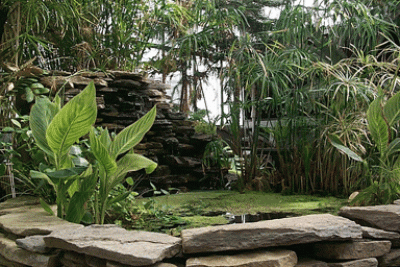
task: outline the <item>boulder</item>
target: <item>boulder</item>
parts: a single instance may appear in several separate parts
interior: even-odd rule
[[[350,219],[355,221],[360,224],[367,226],[371,226],[377,228],[385,230],[390,231],[400,232],[400,205],[390,204],[392,205],[379,205],[375,206],[355,207],[342,207],[339,212],[339,215]]]
[[[285,250],[277,250],[275,251],[262,251],[250,252],[233,255],[214,255],[201,257],[189,258],[186,263],[186,267],[235,267],[233,266],[242,267],[251,267],[255,266],[272,267],[291,267],[296,266],[297,262],[297,257],[295,251]]]
[[[161,261],[165,258],[170,258],[178,254],[181,249],[181,239],[164,234],[139,231],[128,231],[115,225],[92,225],[80,229],[70,230],[66,230],[54,232],[44,238],[46,245],[50,247],[73,251],[96,257],[134,266],[141,266],[150,265]]]
[[[336,263],[331,263],[327,266],[332,267],[376,267],[378,266],[378,262],[376,258],[366,258],[368,259],[364,259],[351,261]]]
[[[319,258],[335,260],[354,260],[375,257],[379,257],[384,255],[390,251],[391,245],[391,241],[373,241],[355,240],[357,241],[343,242],[330,242],[318,243],[314,245],[314,255]]]
[[[317,215],[313,215],[256,222],[257,223],[236,224],[183,230],[181,234],[183,250],[184,253],[195,253],[225,251],[243,250],[277,246],[284,246],[298,244],[311,243],[321,241],[335,241],[362,238],[362,232],[361,227],[352,221],[345,218],[328,214],[321,214]]]

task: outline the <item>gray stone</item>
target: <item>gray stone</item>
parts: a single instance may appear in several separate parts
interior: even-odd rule
[[[372,239],[383,239],[387,240],[400,239],[400,234],[396,232],[387,231],[370,227],[364,226],[362,226],[362,228],[363,238]]]
[[[4,235],[0,234],[0,253],[6,260],[34,267],[38,267],[49,266],[52,261],[53,255],[47,255],[37,254],[18,247],[15,242],[11,240],[4,237]]]
[[[347,242],[336,242],[318,243],[314,245],[314,255],[320,258],[326,259],[339,260],[354,260],[373,257],[379,257],[384,255],[390,251],[391,245],[391,241],[363,241],[359,241]]]
[[[383,256],[379,258],[379,266],[382,266],[386,267],[391,266],[400,266],[400,249],[392,249],[390,252]]]
[[[262,251],[250,252],[233,255],[214,255],[202,257],[189,258],[186,263],[186,267],[229,267],[233,266],[240,267],[254,267],[258,266],[269,267],[291,267],[296,266],[297,262],[297,257],[295,251],[285,250],[277,250],[275,251]]]
[[[178,254],[181,249],[181,239],[164,234],[139,231],[128,231],[114,225],[92,225],[84,228],[58,231],[52,233],[44,238],[45,242],[48,247],[52,247],[69,250],[104,259],[134,266],[150,265],[161,261],[165,258],[170,258]]]
[[[337,263],[329,263],[328,266],[331,267],[376,267],[378,266],[378,262],[376,258],[368,258],[366,259],[356,260],[352,261]]]
[[[307,258],[300,258],[297,263],[296,267],[328,267],[328,264],[325,262],[313,259]]]
[[[305,216],[272,220],[243,224],[236,224],[183,230],[181,234],[183,250],[184,253],[191,253],[210,252],[240,250],[253,249],[265,247],[311,243],[321,241],[348,240],[362,237],[361,227],[354,222],[342,217],[326,214],[312,215]]]
[[[41,206],[27,206],[22,208],[19,212],[6,214],[7,215],[0,216],[0,227],[7,231],[19,236],[41,235],[45,235],[50,233],[55,230],[83,228],[83,226],[78,224],[71,223],[61,219],[55,216],[50,215],[46,212],[45,212]]]
[[[348,218],[357,222],[361,224],[378,228],[385,230],[390,231],[400,232],[400,205],[390,204],[392,205],[379,205],[375,206],[355,207],[342,207],[339,212],[339,215]]]
[[[398,199],[394,201],[393,204],[398,205],[400,205],[400,199]]]
[[[37,253],[42,253],[42,254],[50,252],[52,250],[46,246],[42,235],[35,235],[37,236],[32,236],[26,237],[22,239],[18,239],[15,241],[17,245],[18,246],[26,250]]]

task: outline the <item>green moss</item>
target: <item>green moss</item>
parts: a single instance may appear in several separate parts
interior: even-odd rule
[[[199,216],[194,216],[184,217],[183,219],[188,223],[187,228],[195,228],[207,226],[216,225],[220,225],[227,224],[228,222],[228,220],[223,216],[215,216],[211,217],[205,216],[201,216],[197,215]]]
[[[229,212],[233,214],[244,214],[262,212],[292,212],[301,215],[316,213],[328,213],[336,214],[337,210],[346,204],[346,200],[333,197],[321,197],[305,195],[283,195],[274,193],[254,192],[253,191],[242,194],[234,191],[200,191],[196,192],[182,193],[174,195],[155,197],[158,206],[167,206],[171,211],[175,212],[179,211],[196,215],[211,211],[216,211]],[[136,200],[139,202],[146,200]]]

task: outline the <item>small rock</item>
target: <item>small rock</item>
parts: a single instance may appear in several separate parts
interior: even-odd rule
[[[283,250],[279,250],[275,251],[263,251],[251,252],[234,255],[216,255],[201,257],[189,258],[186,263],[186,267],[232,267],[236,266],[245,267],[257,266],[270,267],[291,267],[296,266],[297,262],[297,257],[295,251]]]
[[[339,260],[354,260],[372,257],[379,257],[384,255],[390,251],[391,245],[391,241],[367,241],[359,240],[361,241],[343,242],[334,242],[318,243],[314,245],[314,255],[320,258],[326,259]]]
[[[366,259],[356,260],[352,261],[337,263],[329,263],[328,266],[331,267],[377,267],[378,265],[378,260],[375,258],[368,258]]]
[[[19,247],[32,252],[39,253],[43,253],[41,254],[47,253],[52,250],[50,248],[46,247],[43,237],[45,236],[41,235],[35,235],[37,236],[32,236],[26,237],[22,239],[18,239],[15,241],[16,243]]]

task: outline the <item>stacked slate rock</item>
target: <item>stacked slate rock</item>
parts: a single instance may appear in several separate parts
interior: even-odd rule
[[[98,119],[96,125],[108,128],[110,132],[118,132],[133,123],[148,112],[153,106],[157,104],[157,117],[151,129],[140,144],[135,147],[135,152],[146,156],[157,162],[159,166],[148,178],[159,188],[199,189],[199,181],[203,176],[201,160],[203,156],[205,145],[212,140],[212,136],[196,134],[194,128],[194,123],[185,119],[185,115],[173,111],[173,106],[170,102],[171,97],[166,94],[168,86],[160,82],[149,79],[141,74],[122,71],[96,72],[82,72],[73,75],[67,72],[53,71],[41,78],[40,83],[54,91],[63,90],[67,102],[84,89],[90,81],[94,81],[97,93]],[[150,186],[147,181],[143,186]]]
[[[276,267],[355,267],[400,266],[399,242],[400,238],[400,205],[386,205],[370,207],[345,207],[340,210],[340,216],[321,214],[262,221],[254,223],[222,225],[183,230],[180,238],[161,233],[138,231],[129,231],[114,225],[95,225],[85,226],[64,221],[45,212],[35,198],[21,197],[0,203],[0,266],[67,267],[130,267],[134,266],[155,267],[251,267],[259,266]]]

